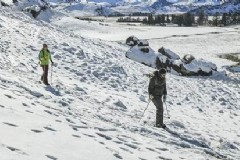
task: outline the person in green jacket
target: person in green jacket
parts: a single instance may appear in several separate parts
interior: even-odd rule
[[[40,64],[43,70],[43,73],[41,77],[41,82],[42,80],[45,85],[49,85],[48,80],[48,76],[49,64],[50,60],[53,66],[53,60],[52,62],[51,54],[48,48],[47,44],[43,44],[43,47],[39,54],[39,58]]]
[[[166,85],[166,77],[165,79],[166,73],[166,69],[163,68],[158,71],[155,71],[153,76],[150,80],[149,87],[148,86],[149,97],[152,101],[156,107],[157,111],[156,112],[156,124],[155,126],[159,128],[166,128],[166,126],[163,122],[163,101],[164,101],[165,103],[166,99],[167,92]],[[163,100],[162,102],[162,98]]]

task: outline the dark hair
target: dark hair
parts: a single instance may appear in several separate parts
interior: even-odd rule
[[[161,68],[158,72],[159,75],[164,74],[168,73],[167,72],[165,68]]]
[[[158,74],[158,71],[155,71],[153,72],[154,76],[158,76],[159,72]]]

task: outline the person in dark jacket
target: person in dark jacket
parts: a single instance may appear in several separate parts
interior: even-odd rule
[[[166,99],[167,92],[166,85],[166,69],[163,68],[158,71],[155,71],[153,76],[150,80],[148,91],[149,93],[149,97],[152,101],[156,107],[156,124],[155,126],[159,128],[165,128],[166,126],[163,122],[163,101],[164,101],[165,103]],[[162,98],[163,100],[162,102]]]
[[[41,77],[41,82],[42,80],[45,85],[49,85],[48,80],[48,76],[49,64],[50,60],[53,65],[53,61],[52,60],[50,50],[49,52],[47,44],[43,44],[43,47],[39,54],[39,58],[40,64],[43,70],[43,75]]]

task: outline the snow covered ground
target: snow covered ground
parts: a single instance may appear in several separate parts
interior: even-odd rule
[[[125,41],[129,36],[133,35],[141,39],[145,39],[149,41],[151,47],[156,51],[163,46],[170,49],[182,57],[187,54],[191,54],[197,58],[211,59],[212,62],[218,64],[220,67],[231,64],[231,62],[223,59],[219,59],[217,55],[233,53],[239,53],[240,51],[239,47],[240,47],[239,41],[240,37],[240,26],[228,27],[221,28],[217,27],[176,27],[142,26],[136,23],[134,26],[127,23],[123,23],[117,24],[113,22],[117,19],[110,18],[110,20],[102,18],[106,23],[95,22],[81,21],[69,17],[65,17],[60,20],[53,21],[53,23],[63,28],[66,28],[71,31],[81,36],[93,39],[100,39],[104,40],[117,42],[121,43],[125,43]]]
[[[125,53],[130,48],[123,43],[131,34],[143,39],[148,39],[152,48],[157,49],[163,46],[181,55],[192,54],[198,58],[204,58],[217,64],[219,70],[224,70],[223,66],[234,64],[230,61],[218,58],[218,54],[240,52],[239,37],[239,25],[232,28],[204,28],[148,27],[121,25],[108,22],[108,26],[95,22],[82,21],[68,17],[61,17],[48,23],[41,21],[36,21],[21,12],[1,8],[0,14],[0,159],[7,160],[67,160],[90,160],[94,159],[105,160],[123,159],[128,160],[147,160],[162,159],[166,160],[193,159],[203,160],[210,159],[240,159],[240,102],[239,77],[234,76],[226,77],[220,76],[188,78],[167,74],[167,87],[168,91],[167,104],[172,119],[164,118],[169,130],[158,129],[153,127],[155,119],[155,106],[151,103],[143,118],[141,116],[148,102],[148,95],[147,90],[149,79],[143,76],[144,73],[151,73],[152,69],[138,63],[125,58]],[[41,69],[38,64],[38,53],[43,43],[47,43],[53,55],[53,59],[56,64],[52,69],[52,87],[46,87],[39,83],[41,73]]]

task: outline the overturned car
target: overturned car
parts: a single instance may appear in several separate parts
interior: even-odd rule
[[[158,52],[156,52],[151,48],[146,40],[142,41],[138,39],[138,43],[127,51],[126,53],[126,57],[130,59],[148,66],[156,69],[165,68],[168,70],[180,75],[185,76],[208,76],[212,75],[214,71],[218,71],[216,65],[212,63],[202,59],[197,60],[191,55],[185,55],[181,60],[180,56],[170,50],[163,47],[158,50]]]

